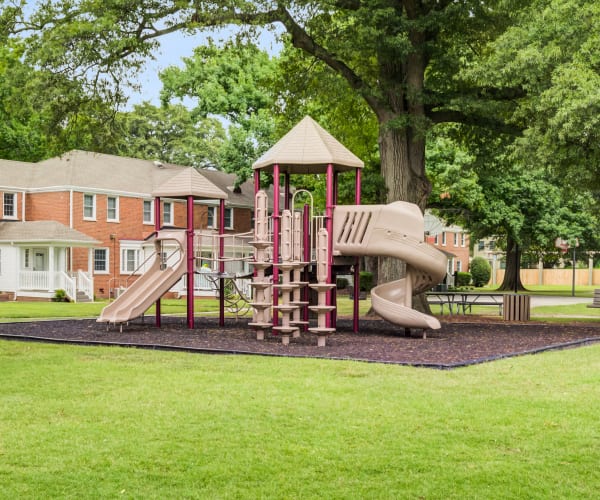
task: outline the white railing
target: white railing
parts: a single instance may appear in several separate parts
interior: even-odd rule
[[[77,275],[77,289],[83,292],[92,300],[94,296],[94,284],[92,276],[88,273],[78,270]]]
[[[19,289],[24,290],[33,290],[48,291],[50,286],[50,275],[48,271],[21,271],[19,274]]]
[[[77,296],[77,286],[76,279],[72,278],[64,272],[59,271],[54,273],[54,290],[63,289],[68,297],[71,301],[76,302]]]

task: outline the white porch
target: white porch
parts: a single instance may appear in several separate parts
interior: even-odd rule
[[[18,249],[17,284],[15,291],[16,298],[22,297],[37,298],[53,298],[58,290],[63,290],[70,301],[93,301],[94,293],[93,275],[90,270],[92,265],[92,250],[89,251],[88,266],[88,271],[79,270],[74,272],[68,270],[70,247],[49,246],[47,247],[22,247]]]

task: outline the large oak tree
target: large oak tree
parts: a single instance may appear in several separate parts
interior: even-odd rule
[[[0,24],[5,29],[30,35],[31,53],[39,64],[68,72],[73,76],[85,77],[101,90],[115,81],[120,83],[153,52],[160,37],[175,31],[195,32],[230,25],[245,26],[250,34],[255,27],[281,25],[291,44],[326,66],[346,81],[348,90],[360,96],[377,117],[381,170],[386,184],[388,201],[408,200],[424,208],[431,187],[425,173],[425,136],[432,124],[453,121],[503,128],[507,102],[509,106],[523,93],[523,89],[476,85],[456,77],[479,56],[486,44],[504,32],[523,7],[530,4],[528,0],[459,0],[270,0],[168,1],[148,0],[137,2],[122,0],[44,0],[29,19],[22,19],[19,9],[5,9]],[[389,262],[381,273],[391,277],[401,271]]]

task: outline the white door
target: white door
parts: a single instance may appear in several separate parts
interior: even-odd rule
[[[39,249],[34,249],[34,257],[33,264],[34,266],[33,271],[43,271],[47,270],[47,261],[46,254],[45,250]]]

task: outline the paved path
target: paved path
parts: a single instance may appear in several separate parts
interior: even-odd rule
[[[561,296],[551,296],[531,295],[530,303],[531,307],[545,306],[558,305],[565,305],[581,303],[592,303],[592,298],[581,297]]]

